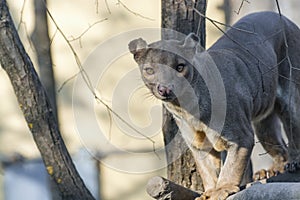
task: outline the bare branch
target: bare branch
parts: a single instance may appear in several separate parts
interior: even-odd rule
[[[20,14],[20,20],[19,21],[17,30],[19,31],[22,23],[24,23],[23,18],[25,8],[26,0],[24,0],[22,6]]]
[[[218,25],[219,24],[230,27],[231,28],[235,29],[239,31],[243,31],[243,32],[251,34],[255,34],[254,32],[250,32],[242,29],[237,29],[234,27],[227,25],[224,24],[210,18],[209,18],[198,11],[195,10],[197,14],[206,18],[207,19],[221,32],[233,42],[242,48],[248,53],[256,59],[261,63],[267,67],[268,67],[270,72],[277,73],[273,71],[274,67],[279,65],[282,61],[281,61],[274,66],[269,66],[259,58],[252,53],[249,49],[238,42],[234,39],[229,36],[228,35],[225,31],[221,29]],[[293,80],[289,77],[285,76],[281,74],[278,74],[279,77],[283,78],[292,82],[300,85],[300,82]],[[280,30],[280,32],[284,32],[284,30]],[[262,74],[263,76],[263,73]]]
[[[81,72],[80,71],[70,77],[62,83],[60,87],[58,88],[58,92],[62,92],[61,91],[68,82],[69,82],[78,76]]]
[[[109,14],[111,14],[111,12],[110,8],[108,4],[108,1],[106,0],[105,1],[106,8]]]
[[[23,19],[24,16],[25,6],[27,2],[27,0],[24,0],[22,6],[20,13],[20,17],[19,22],[17,27],[17,31],[19,32],[21,28],[22,25],[24,27],[24,31],[28,42],[30,47],[29,49],[33,49],[32,46],[32,44],[29,33],[28,32],[27,26]]]
[[[32,63],[21,42],[18,34],[11,17],[5,0],[0,0],[0,7],[0,62],[2,67],[6,72],[10,80],[14,90],[21,110],[38,148],[41,154],[48,173],[56,183],[57,187],[61,193],[62,199],[68,200],[77,199],[93,200],[94,199],[90,192],[85,185],[78,173],[74,165],[59,131],[55,117],[45,91],[40,81]]]
[[[99,1],[97,0],[95,0],[96,14],[100,13],[99,12]]]
[[[154,21],[154,19],[150,18],[138,13],[133,11],[129,8],[120,0],[118,0],[117,6],[118,5],[120,5],[124,8],[129,12],[135,15],[136,16],[146,19],[152,21]]]
[[[203,17],[208,20],[212,23],[215,24],[219,24],[223,26],[237,30],[243,32],[251,34],[257,34],[254,32],[250,31],[234,27],[231,26],[227,24],[220,22],[208,17],[207,16],[203,14],[199,11],[197,9],[193,8],[193,9],[199,16]],[[219,28],[218,25],[217,28]],[[224,31],[221,32],[224,33]]]
[[[140,135],[144,137],[148,140],[153,144],[153,151],[158,158],[160,159],[160,158],[156,151],[155,145],[155,141],[146,135],[142,133],[134,127],[117,113],[97,95],[96,91],[91,82],[88,75],[83,67],[83,66],[79,57],[71,43],[71,42],[66,36],[62,30],[58,25],[55,20],[48,8],[46,7],[47,12],[51,20],[54,24],[57,30],[62,36],[65,41],[72,52],[79,70],[79,72],[83,79],[90,92],[92,93],[96,101],[100,103],[115,116],[127,126],[135,132]],[[68,81],[77,76],[75,76],[75,75],[68,79]],[[60,91],[61,89],[63,87],[60,87]],[[64,82],[65,86],[66,82]]]
[[[83,31],[80,35],[76,37],[71,39],[71,40],[68,41],[72,42],[78,40],[81,48],[82,46],[81,40],[84,35],[94,26],[104,21],[108,20],[108,18],[104,18],[104,19],[97,21],[90,25],[89,26],[88,28]]]
[[[46,7],[47,12],[51,20],[54,24],[57,29],[57,30],[62,36],[71,50],[72,52],[78,67],[79,67],[80,71],[81,74],[89,89],[94,95],[95,93],[93,87],[83,67],[78,55],[77,54],[74,48],[71,43],[68,39],[64,33],[60,28],[54,19],[54,18],[48,8]]]
[[[126,125],[134,131],[140,135],[144,137],[150,141],[152,142],[153,146],[153,154],[154,152],[156,156],[160,159],[160,158],[156,151],[155,142],[153,139],[144,134],[139,131],[124,119],[107,104],[100,98],[94,93],[95,94],[93,94],[97,102],[98,102],[105,106],[107,110],[111,112],[113,114]]]
[[[52,37],[50,37],[50,46],[51,46],[54,39],[58,31],[57,29],[56,29]]]
[[[111,137],[112,127],[112,116],[110,110],[107,109],[107,113],[109,114],[109,141],[111,141]]]
[[[250,4],[251,3],[247,0],[242,0],[242,1],[238,9],[238,11],[234,11],[235,13],[239,15],[240,12],[243,6],[244,2],[246,2]]]
[[[97,0],[95,0],[96,14],[99,14],[99,1]],[[109,1],[105,0],[105,5],[107,10],[110,15],[111,13],[110,8],[108,4],[108,2]]]

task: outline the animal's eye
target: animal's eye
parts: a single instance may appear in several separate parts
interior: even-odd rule
[[[153,75],[154,73],[154,69],[152,68],[148,68],[150,67],[144,69],[148,75]]]
[[[184,70],[185,66],[185,64],[178,64],[176,67],[176,71],[180,73]]]

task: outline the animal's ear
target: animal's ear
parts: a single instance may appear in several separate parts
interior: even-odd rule
[[[146,50],[148,46],[146,42],[146,41],[141,38],[137,39],[136,39],[130,42],[128,46],[130,51],[134,56],[134,59],[137,61],[143,53]]]
[[[190,33],[185,39],[183,45],[185,48],[195,48],[199,43],[199,39],[197,35],[193,33]]]

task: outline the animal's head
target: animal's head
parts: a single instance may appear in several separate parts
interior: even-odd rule
[[[134,40],[129,43],[129,50],[134,55],[134,59],[138,64],[141,72],[142,78],[145,84],[157,98],[166,101],[173,101],[183,95],[189,90],[190,90],[194,75],[194,68],[191,63],[197,48],[199,48],[198,41],[198,37],[194,34],[190,34],[183,41],[171,40],[164,40],[153,43],[149,45],[141,38]]]

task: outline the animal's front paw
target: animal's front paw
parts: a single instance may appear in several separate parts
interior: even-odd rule
[[[200,195],[202,196],[195,198],[195,200],[206,200],[208,198],[204,195]]]
[[[215,189],[211,189],[207,191],[200,197],[197,197],[201,199],[195,199],[198,200],[202,200],[206,199],[213,200],[225,200],[228,196],[237,192],[240,190],[239,187],[232,185],[226,184],[228,185],[224,185]]]
[[[256,181],[272,177],[273,176],[275,176],[279,174],[280,173],[279,171],[275,171],[272,169],[267,170],[263,169],[262,169],[258,171],[253,175],[253,180]]]
[[[281,160],[282,161],[274,162],[273,166],[269,169],[268,170],[262,169],[256,172],[253,176],[253,180],[256,181],[269,178],[273,176],[276,176],[281,173],[284,173],[285,169],[286,163],[285,161]]]

